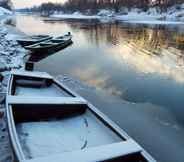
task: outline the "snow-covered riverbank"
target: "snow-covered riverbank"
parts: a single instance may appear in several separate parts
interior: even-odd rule
[[[96,14],[95,15],[83,14],[79,12],[74,12],[73,14],[59,13],[55,13],[52,15],[47,19],[45,20],[52,21],[59,21],[65,19],[96,19],[104,22],[105,19],[105,23],[106,22],[114,20],[117,21],[124,21],[132,23],[161,24],[184,24],[184,4],[180,6],[175,6],[171,7],[165,12],[160,13],[157,8],[151,8],[146,11],[143,11],[140,9],[135,8],[130,10],[126,9],[126,8],[119,12],[120,13],[115,13],[114,11],[108,10],[101,10]]]
[[[20,69],[24,67],[24,61],[23,59],[27,52],[17,43],[16,38],[23,34],[19,31],[13,26],[11,25],[14,20],[14,14],[10,11],[1,7],[0,8],[0,93],[5,92],[6,84],[1,83],[3,76],[5,76],[10,70],[15,69]],[[2,95],[0,95],[0,103],[2,100]],[[7,81],[8,80],[4,81],[7,82]]]
[[[6,121],[5,110],[5,96],[7,81],[7,76],[6,74],[12,69],[19,69],[25,66],[24,65],[23,59],[26,53],[26,51],[22,48],[20,46],[16,41],[16,37],[20,36],[22,33],[17,31],[15,27],[7,24],[12,24],[12,22],[14,18],[14,14],[10,11],[1,7],[0,8],[0,147],[0,161],[3,162],[3,161],[10,162],[14,161],[10,143]]]
[[[4,72],[5,71],[10,70],[13,68],[19,68],[23,67],[23,58],[26,53],[26,51],[16,42],[16,38],[20,36],[21,33],[16,30],[13,26],[7,25],[8,22],[8,24],[10,23],[11,25],[11,21],[13,18],[13,14],[9,11],[0,7],[0,72]]]

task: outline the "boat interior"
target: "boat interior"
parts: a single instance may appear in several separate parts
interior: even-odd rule
[[[14,119],[16,126],[17,131],[20,141],[22,147],[25,155],[29,156],[26,158],[34,158],[48,155],[48,151],[51,154],[60,153],[78,150],[103,145],[120,142],[121,140],[114,132],[110,130],[101,123],[98,119],[94,117],[91,112],[87,111],[86,105],[24,105],[12,105]],[[44,136],[42,135],[44,131]],[[29,150],[29,152],[26,151]]]
[[[142,153],[142,149],[135,141],[126,138],[113,127],[112,124],[101,115],[83,99],[78,96],[76,96],[67,89],[53,80],[52,78],[14,75],[13,76],[9,93],[7,97],[8,108],[8,112],[11,121],[9,126],[12,130],[11,134],[14,140],[16,141],[14,147],[21,152],[24,162],[59,162],[63,161],[74,162],[78,159],[82,159],[82,161],[98,161],[117,162],[121,161],[126,162],[149,162]]]
[[[34,36],[29,36],[33,39],[45,38],[50,37],[49,35],[32,35]]]
[[[24,76],[14,75],[13,80],[11,91],[11,95],[20,96],[42,96],[59,97],[74,97],[70,92],[60,85],[53,81],[53,79],[48,78],[40,78]]]
[[[87,159],[96,159],[95,162],[100,157],[90,157],[90,156],[90,152],[94,154],[99,151],[101,152],[102,159],[109,159],[106,161],[120,161],[121,158],[126,162],[132,162],[133,159],[136,162],[144,162],[148,161],[142,156],[140,147],[130,140],[130,141],[123,138],[117,133],[109,127],[108,123],[106,123],[101,119],[93,112],[89,109],[88,105],[84,104],[52,104],[48,105],[44,104],[28,104],[22,97],[22,101],[13,102],[10,106],[14,118],[15,130],[19,140],[21,148],[24,154],[26,160],[35,159],[40,159],[40,157],[42,161],[47,161],[50,157],[59,155],[60,160],[61,159],[69,158],[67,153],[72,153],[76,156],[89,156]],[[105,157],[102,156],[104,153]],[[121,156],[124,154],[126,156]]]
[[[28,37],[23,38],[25,37],[18,39],[18,41],[34,41],[32,42],[36,41],[35,42],[39,40],[43,40],[49,38],[47,39],[51,38],[50,39],[53,37],[46,35],[37,35]]]
[[[51,45],[49,46],[57,45],[61,43],[64,43],[68,40],[70,40],[70,38],[65,38],[67,39],[53,39],[43,42],[35,44],[29,46],[27,46],[32,48],[37,47],[41,47],[47,46]]]

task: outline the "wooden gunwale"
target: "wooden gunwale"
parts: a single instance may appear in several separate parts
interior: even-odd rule
[[[125,131],[124,131],[115,123],[100,111],[97,108],[87,101],[82,97],[75,92],[73,91],[62,83],[57,80],[58,79],[52,78],[52,81],[58,85],[61,89],[66,91],[66,92],[71,94],[71,96],[76,97],[82,98],[86,103],[88,107],[89,110],[105,125],[114,132],[124,141],[131,139]],[[12,107],[7,100],[6,105],[6,109],[8,121],[8,126],[10,134],[12,145],[15,150],[13,151],[16,153],[18,160],[18,161],[22,161],[26,160],[17,136],[14,120],[12,112]],[[8,84],[9,86],[8,85],[7,97],[12,94],[12,90],[15,90],[15,88],[13,84],[14,75],[16,75],[17,74],[12,74],[10,77]],[[148,161],[153,162],[157,162],[141,147],[142,148],[141,155]],[[41,75],[40,77],[36,76],[34,77],[41,78]],[[33,77],[35,76],[30,76]],[[19,76],[21,76],[20,74]]]

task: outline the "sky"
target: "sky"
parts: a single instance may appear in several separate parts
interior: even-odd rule
[[[65,0],[12,0],[13,3],[15,8],[20,8],[31,7],[35,5],[38,5],[44,2],[62,2],[60,3],[67,1]]]

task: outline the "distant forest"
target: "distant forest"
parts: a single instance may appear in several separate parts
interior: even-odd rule
[[[35,12],[47,12],[51,13],[57,11],[69,12],[73,12],[78,11],[88,13],[90,14],[98,12],[101,9],[110,9],[116,11],[114,12],[119,12],[124,10],[125,8],[130,10],[132,8],[139,8],[145,11],[149,9],[151,7],[157,7],[159,11],[163,12],[167,11],[168,7],[175,5],[179,8],[181,3],[184,3],[184,0],[68,0],[67,2],[63,4],[55,3],[43,3],[42,5],[33,7],[33,8],[27,10]]]

